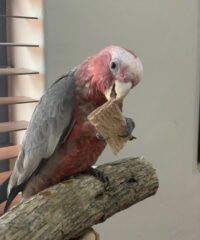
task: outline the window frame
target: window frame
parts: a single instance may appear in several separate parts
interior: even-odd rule
[[[0,42],[6,42],[7,40],[7,30],[6,18],[4,17],[0,17]],[[8,96],[8,77],[6,76],[0,76],[0,97],[4,97]],[[6,47],[2,46],[0,46],[0,68],[3,68],[8,67],[8,60],[7,51]],[[0,105],[0,122],[8,122],[9,117],[8,106],[6,105]],[[0,133],[0,147],[8,146],[9,144],[9,133]],[[7,160],[3,160],[5,161],[0,161],[0,172],[7,171],[9,168],[9,161]],[[6,0],[0,0],[0,14],[2,15],[6,15]]]

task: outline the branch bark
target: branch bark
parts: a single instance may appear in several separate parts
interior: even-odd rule
[[[80,236],[92,226],[102,222],[116,213],[123,210],[140,201],[155,194],[158,188],[158,180],[155,172],[150,163],[146,162],[143,158],[127,158],[122,160],[102,165],[98,167],[109,179],[109,187],[106,191],[104,184],[94,177],[84,174],[78,176],[62,182],[41,192],[29,199],[22,202],[0,218],[0,240],[15,240],[19,239],[28,240],[48,240],[68,240]]]

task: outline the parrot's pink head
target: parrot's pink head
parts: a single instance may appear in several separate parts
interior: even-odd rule
[[[91,59],[90,67],[90,71],[92,71],[92,80],[91,84],[106,97],[107,100],[110,100],[112,98],[124,98],[132,88],[138,84],[142,77],[143,67],[139,57],[135,55],[132,51],[118,46],[109,46],[100,52]]]
[[[108,100],[112,98],[124,98],[132,88],[138,84],[142,77],[143,67],[139,57],[130,50],[117,46],[109,46],[101,51],[97,54],[89,58],[80,65],[77,68],[76,74],[77,84],[80,88],[83,97],[87,99],[87,100],[91,100],[99,104],[101,104]]]

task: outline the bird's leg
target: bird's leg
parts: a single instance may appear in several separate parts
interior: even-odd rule
[[[125,118],[126,120],[127,132],[123,135],[119,135],[119,137],[126,138],[130,136],[131,136],[132,133],[135,127],[135,122],[130,118]],[[130,138],[129,139],[130,141],[136,138],[133,136]]]
[[[107,191],[109,184],[109,179],[102,171],[98,169],[93,167],[89,167],[86,171],[86,173],[91,175],[95,177],[99,180],[104,183],[105,188]]]

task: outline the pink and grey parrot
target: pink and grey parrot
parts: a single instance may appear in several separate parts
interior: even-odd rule
[[[5,199],[5,193],[0,192],[1,196],[1,202],[7,200],[6,211],[15,197],[21,191],[23,195],[23,198],[27,198],[50,186],[59,182],[68,177],[91,168],[95,163],[106,146],[106,142],[97,132],[94,126],[88,121],[87,117],[92,111],[112,98],[124,98],[128,93],[141,79],[143,70],[142,64],[139,58],[130,50],[117,46],[109,46],[101,51],[97,54],[89,58],[62,77],[57,80],[45,93],[42,97],[33,114],[22,142],[21,150],[17,159],[12,173],[9,179],[2,186],[7,188],[7,196]],[[129,118],[127,118],[127,127],[131,133],[135,123]]]

